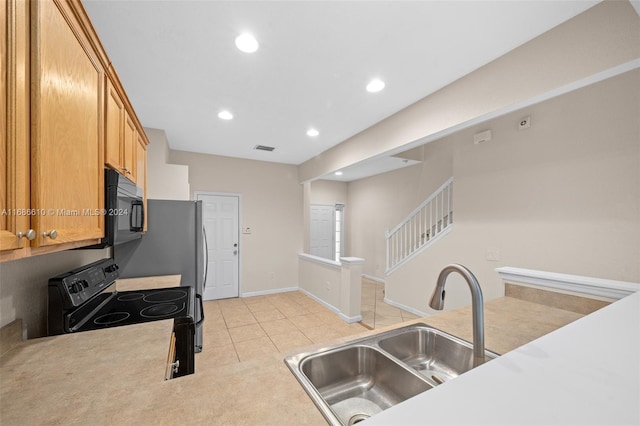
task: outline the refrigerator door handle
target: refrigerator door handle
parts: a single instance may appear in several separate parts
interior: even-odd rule
[[[202,288],[203,295],[206,288],[208,273],[208,244],[205,227],[203,225],[202,230],[203,236],[204,250],[205,258],[204,271],[203,284],[203,288],[203,290]]]
[[[201,318],[195,323],[196,327],[201,325],[204,322],[205,318],[203,304],[203,300],[202,295],[198,294],[195,295],[199,302],[200,308],[200,312]]]

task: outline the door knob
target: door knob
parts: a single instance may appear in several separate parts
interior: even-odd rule
[[[48,237],[52,239],[56,239],[58,235],[56,230],[52,230],[48,232],[43,232],[43,237]]]
[[[29,229],[26,233],[20,232],[19,232],[15,235],[20,239],[24,237],[25,237],[29,240],[31,240],[35,239],[36,235],[36,233],[33,229]]]

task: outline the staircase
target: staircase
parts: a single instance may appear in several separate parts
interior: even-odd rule
[[[388,275],[403,264],[421,252],[451,230],[453,226],[452,194],[453,178],[450,178],[399,224],[391,230],[386,231],[386,270],[384,274]]]

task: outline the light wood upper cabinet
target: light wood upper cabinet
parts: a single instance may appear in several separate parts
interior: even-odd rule
[[[96,43],[91,37],[85,12],[76,0],[30,1],[26,0],[9,0],[0,3],[0,17],[3,23],[0,40],[2,64],[0,74],[2,105],[0,109],[0,164],[3,175],[0,184],[1,215],[0,220],[0,262],[27,256],[95,244],[104,235],[104,217],[99,211],[104,208],[104,56],[100,56],[95,49]]]
[[[136,167],[137,163],[136,158],[136,147],[138,130],[135,122],[126,107],[123,98],[115,86],[108,77],[106,80],[106,100],[105,111],[106,117],[105,124],[105,165],[116,170],[136,183],[137,179]]]
[[[104,234],[104,165],[117,169],[142,187],[146,187],[146,147],[148,140],[88,18],[80,0],[5,0],[0,2],[0,162],[0,261],[96,244]]]
[[[20,257],[28,245],[27,235],[32,236],[36,233],[31,229],[29,212],[30,202],[29,152],[30,134],[30,104],[29,71],[30,67],[29,42],[29,3],[25,0],[8,0],[0,3],[0,20],[3,24],[0,33],[0,170],[0,253],[5,258]]]
[[[104,215],[90,213],[104,208],[103,114],[104,70],[97,55],[67,3],[54,1],[32,2],[32,60],[31,85],[32,89],[31,182],[31,208],[42,213],[31,216],[32,227],[38,235],[31,245],[36,247],[101,238],[104,234]]]
[[[135,158],[137,141],[137,131],[135,123],[129,114],[125,110],[124,131],[124,138],[122,148],[123,167],[121,173],[136,183],[137,174],[136,173],[136,162]]]
[[[121,156],[122,148],[122,144],[124,136],[124,119],[125,109],[123,101],[111,81],[107,77],[106,81],[105,112],[105,164],[113,169],[122,170],[122,161]]]

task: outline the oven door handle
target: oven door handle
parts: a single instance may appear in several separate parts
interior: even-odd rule
[[[198,294],[195,295],[199,301],[201,318],[197,321],[195,325],[198,326],[199,326],[203,323],[205,318],[204,313],[203,304],[203,300],[202,295]]]

